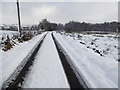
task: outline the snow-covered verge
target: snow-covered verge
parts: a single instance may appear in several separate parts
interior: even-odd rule
[[[1,48],[0,51],[0,53],[2,57],[2,62],[1,60],[0,65],[2,65],[2,73],[0,73],[0,76],[2,76],[2,81],[0,83],[0,89],[1,87],[5,80],[6,81],[9,77],[14,71],[17,67],[22,61],[31,50],[37,43],[46,33],[47,32],[43,33],[40,35],[35,36],[35,37],[28,41],[22,43],[18,43],[20,44],[13,47],[15,48],[11,48],[13,49],[6,51],[8,52],[4,52]]]
[[[23,88],[69,88],[68,82],[64,71],[62,65],[57,51],[53,40],[51,34],[52,33],[48,33],[44,40],[42,45],[37,54],[35,58],[35,60],[32,67],[31,68],[30,72],[29,73],[25,79],[23,86]]]
[[[83,78],[86,83],[87,84],[89,88],[118,88],[118,62],[111,58],[107,57],[103,57],[96,53],[92,50],[87,48],[84,44],[81,44],[78,40],[74,40],[73,38],[69,36],[61,35],[59,33],[55,33],[54,31],[54,35],[57,40],[63,48],[69,57],[71,58],[69,62],[72,62],[74,66]]]
[[[82,44],[83,44],[88,48],[93,50],[100,55],[104,57],[108,57],[116,61],[118,61],[118,56],[119,52],[118,54],[118,49],[120,49],[118,46],[118,35],[116,33],[104,34],[97,34],[93,33],[95,34],[80,33],[63,33],[68,36],[73,37],[73,39],[77,40]]]

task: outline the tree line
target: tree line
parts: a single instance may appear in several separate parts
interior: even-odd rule
[[[65,25],[59,23],[59,24],[49,22],[49,21],[46,20],[48,19],[43,19],[40,23],[39,21],[38,28],[39,29],[44,29],[46,31],[61,30],[65,30],[67,32],[74,32],[89,31],[97,31],[112,32],[118,32],[118,25],[120,25],[119,23],[114,21],[115,22],[111,22],[97,23],[96,24],[81,22],[83,23],[75,21],[71,21],[67,23],[65,23]]]
[[[52,23],[46,19],[42,19],[42,21],[38,22],[40,23],[36,25],[26,26],[21,27],[21,28],[23,31],[28,30],[32,30],[30,31],[35,30],[40,30],[51,31],[55,30],[58,31],[63,30],[67,32],[74,32],[89,31],[97,31],[112,32],[119,32],[120,30],[120,22],[114,22],[116,21],[111,22],[97,23],[95,24],[82,22],[72,21],[69,22],[64,24],[58,23],[60,24],[54,23]],[[2,30],[16,30],[17,32],[17,26],[10,26],[9,28],[1,27]]]

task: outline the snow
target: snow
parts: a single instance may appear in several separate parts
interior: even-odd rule
[[[99,51],[102,55],[104,57],[108,57],[116,61],[118,61],[118,48],[119,50],[118,45],[118,35],[114,33],[106,34],[91,34],[83,33],[85,34],[81,33],[74,33],[70,34],[70,32],[68,35],[73,37],[75,39],[83,43],[85,43],[86,47],[89,47],[91,49],[99,50]]]
[[[64,50],[71,59],[69,62],[73,62],[72,63],[77,70],[80,75],[82,75],[82,76],[84,80],[90,89],[91,88],[118,88],[118,62],[111,58],[107,57],[103,57],[96,53],[91,49],[88,49],[85,45],[81,44],[78,40],[74,39],[73,38],[73,37],[62,35],[59,34],[54,32],[55,37],[60,44],[63,48]],[[100,43],[102,44],[101,41]]]
[[[105,35],[89,34],[91,35],[79,34],[80,33],[61,35],[59,33],[54,33],[55,37],[60,44],[63,48],[66,53],[71,59],[69,60],[74,66],[77,70],[82,76],[89,88],[118,88],[118,61],[117,63],[118,57],[118,40],[116,35],[109,34]],[[23,85],[24,88],[69,88],[69,85],[65,74],[58,54],[54,43],[50,32],[46,37],[38,53],[34,62],[33,67],[31,67],[31,71],[30,71],[28,76],[25,79],[25,81]],[[2,85],[9,77],[19,65],[26,56],[36,44],[46,33],[43,33],[43,34],[36,36],[30,40],[19,44],[14,46],[12,49],[5,52],[1,49],[0,50],[1,61],[0,62],[0,89]],[[0,40],[2,39],[2,35],[6,36],[7,35],[9,35],[12,39],[13,35],[17,35],[19,34],[15,31],[0,31]],[[100,53],[104,56],[101,56],[92,49],[94,48],[100,51]],[[82,42],[86,44],[82,44],[79,42]],[[80,37],[77,36],[80,35]],[[93,43],[95,44],[90,44]],[[89,47],[91,48],[86,48]]]
[[[17,32],[19,31],[15,31],[5,30],[0,30],[0,34],[2,35],[3,34],[7,35],[6,34],[10,35],[19,33]]]
[[[1,60],[0,64],[2,67],[2,73],[0,73],[0,76],[2,76],[2,81],[0,83],[0,89],[2,85],[4,83],[14,71],[17,67],[27,55],[37,43],[46,33],[43,33],[43,34],[35,36],[35,37],[30,40],[23,43],[21,43],[18,45],[14,46],[14,48],[11,48],[13,49],[7,51],[7,52],[2,51],[4,50],[0,50],[0,54],[2,57],[2,62]]]
[[[65,73],[62,66],[58,53],[55,46],[54,42],[52,38],[51,33],[48,33],[43,42],[42,46],[41,46],[39,51],[38,52],[37,57],[36,55],[35,60],[28,75],[25,80],[24,85],[23,83],[23,88],[69,88],[68,82],[66,78]]]
[[[0,30],[0,49],[3,48],[4,43],[6,40],[8,35],[11,41],[11,43],[14,43],[14,45],[18,45],[19,43],[18,39],[19,35],[19,32],[17,31],[4,30]],[[26,30],[21,32],[29,33],[28,32],[34,35],[34,37],[36,33],[37,35],[37,30],[32,31],[28,30],[30,31]]]
[[[13,36],[14,35],[19,35],[18,31],[10,31],[4,30],[0,30],[0,43],[2,41],[2,37],[5,37],[5,39],[8,34],[10,38],[10,40]]]
[[[2,52],[0,52],[0,75],[1,73],[0,78],[0,82],[3,82],[2,81]],[[0,84],[1,86],[1,83]]]
[[[98,35],[83,35],[83,39],[87,45],[88,46],[90,46],[90,47],[98,49],[100,52],[101,50],[101,54],[102,53],[104,57],[108,57],[117,61],[118,59],[118,40],[117,35],[100,35],[102,36]],[[91,46],[91,41],[92,43],[94,40],[94,44],[92,45]]]
[[[4,47],[4,42],[6,41],[7,37],[8,36],[9,36],[9,40],[10,39],[13,44],[14,42],[14,45],[18,45],[19,43],[17,39],[15,38],[19,36],[19,35],[18,31],[12,31],[8,30],[10,31],[6,30],[0,30],[0,49],[3,49]]]

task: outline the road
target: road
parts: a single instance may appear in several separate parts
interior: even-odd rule
[[[36,58],[32,67],[27,77],[25,82],[24,83],[23,87],[26,88],[34,88],[32,87],[37,88],[69,88],[68,82],[62,66],[62,63],[61,62],[57,51],[53,40],[51,34],[52,33],[48,33],[42,45],[35,58]]]

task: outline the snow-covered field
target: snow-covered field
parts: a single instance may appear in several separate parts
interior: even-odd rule
[[[55,36],[57,40],[61,45],[66,53],[66,54],[72,59],[68,61],[73,64],[73,66],[77,69],[78,73],[80,73],[84,79],[86,83],[89,87],[90,88],[118,88],[118,62],[116,61],[112,58],[107,57],[103,57],[96,53],[91,49],[87,48],[86,45],[80,43],[79,40],[72,39],[74,38],[69,36],[63,35],[58,34],[60,33],[54,33]],[[101,43],[102,45],[102,42]]]
[[[77,40],[82,44],[86,46],[87,48],[91,49],[97,53],[101,56],[106,57],[108,57],[116,61],[118,61],[118,49],[120,49],[118,46],[118,35],[114,33],[115,34],[93,34],[79,33],[73,33],[71,34],[72,33],[67,34],[65,34],[71,37],[73,37],[73,39]]]
[[[116,34],[87,34],[73,33],[75,34],[67,33],[62,33],[62,35],[58,33],[54,32],[54,35],[57,40],[61,45],[66,53],[71,59],[69,62],[71,62],[77,70],[83,77],[85,81],[90,88],[118,88],[118,61],[117,63],[118,57],[118,40]],[[65,87],[69,87],[68,83],[59,58],[57,51],[52,38],[50,32],[49,33],[46,37],[44,42],[40,49],[40,52],[37,53],[40,54],[36,56],[36,59],[33,65],[34,68],[31,68],[30,75],[25,79],[29,81],[24,82],[24,87],[30,88],[39,87]],[[31,40],[15,45],[12,49],[5,52],[1,49],[0,50],[0,56],[2,57],[0,63],[0,82],[1,80],[0,85],[1,88],[3,82],[8,79],[9,76],[13,73],[16,68],[25,57],[36,44],[46,33],[47,32],[44,33],[36,36],[31,39]],[[0,31],[0,42],[2,42],[2,37],[8,35],[9,35],[12,39],[13,35],[17,35],[19,34],[15,31],[3,31],[5,32]],[[34,80],[38,79],[38,82]],[[35,81],[36,82],[34,83],[31,81]],[[51,83],[54,82],[55,84]]]

